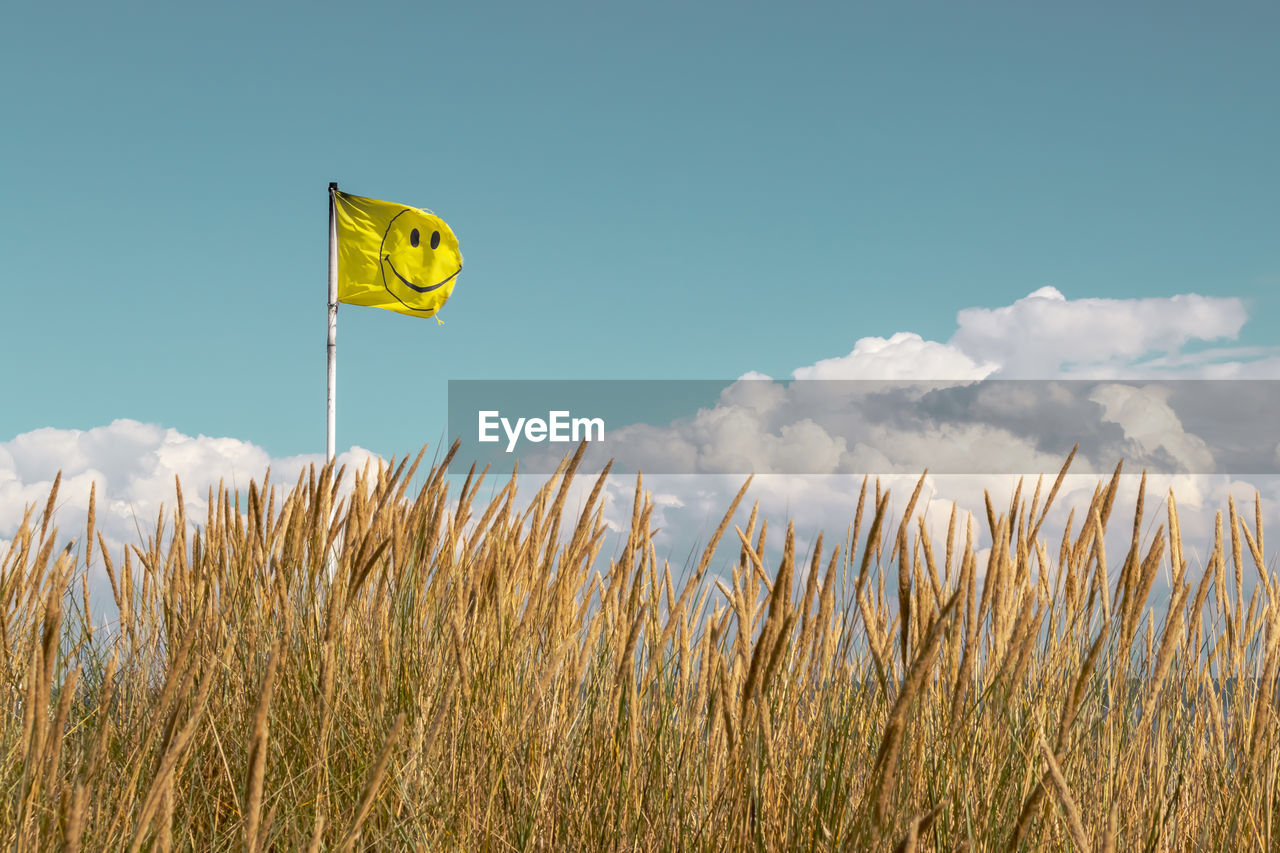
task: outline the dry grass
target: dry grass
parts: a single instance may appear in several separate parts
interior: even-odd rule
[[[1259,507],[1252,529],[1232,504],[1203,574],[1186,567],[1175,508],[1143,553],[1139,498],[1130,549],[1110,572],[1102,535],[1111,517],[1120,470],[1063,531],[1055,560],[1039,530],[1056,491],[986,511],[994,547],[984,571],[955,516],[940,549],[911,515],[887,518],[888,494],[862,488],[856,523],[840,547],[799,557],[788,526],[780,565],[764,566],[767,523],[753,510],[745,529],[732,527],[745,485],[695,568],[678,584],[652,544],[649,500],[638,477],[631,526],[619,558],[602,559],[601,478],[576,518],[564,508],[576,457],[518,512],[514,478],[481,508],[477,478],[452,497],[438,467],[415,498],[405,493],[416,464],[357,477],[354,491],[340,500],[337,471],[310,471],[278,505],[264,484],[241,495],[210,493],[208,518],[189,536],[180,489],[173,515],[115,565],[90,521],[82,545],[56,553],[52,506],[32,509],[0,567],[0,628],[5,666],[0,841],[13,849],[474,849],[1065,850],[1276,849],[1277,683],[1280,643],[1276,577],[1265,569]],[[85,573],[96,562],[108,571],[121,620],[109,630],[88,625]],[[1157,620],[1148,598],[1162,564],[1175,584],[1168,617]],[[712,553],[722,539],[740,551],[723,580],[712,578]],[[1245,557],[1262,578],[1245,601]]]

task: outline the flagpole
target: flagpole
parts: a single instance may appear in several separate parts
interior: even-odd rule
[[[335,458],[336,440],[336,330],[338,303],[337,274],[337,243],[335,205],[336,182],[329,182],[329,245],[328,270],[327,392],[327,427],[326,456],[327,461],[331,461]]]

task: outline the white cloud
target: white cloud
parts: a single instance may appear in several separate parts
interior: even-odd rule
[[[175,477],[181,481],[188,520],[193,525],[207,517],[207,492],[221,481],[230,489],[246,490],[251,479],[260,483],[270,465],[273,484],[291,487],[308,464],[323,465],[323,454],[275,458],[254,444],[234,438],[186,435],[176,430],[125,419],[88,430],[41,428],[0,443],[0,554],[4,553],[21,523],[27,505],[36,505],[36,514],[42,510],[57,475],[62,472],[54,521],[63,540],[83,540],[91,485],[95,486],[96,526],[114,553],[126,543],[140,545],[143,537],[154,533],[158,515],[164,508],[166,529],[172,529],[172,510],[176,503]],[[350,471],[377,457],[355,446],[338,458]],[[95,577],[95,588],[106,589],[104,577]]]
[[[1143,357],[1177,355],[1188,342],[1235,339],[1247,318],[1242,301],[1236,298],[1217,298],[1191,294],[1137,299],[1087,298],[1068,300],[1057,289],[1046,286],[1005,307],[963,309],[957,314],[957,330],[948,343],[973,359],[998,363],[1001,378],[1075,378],[1135,377],[1136,371],[1157,372],[1142,362]]]
[[[718,403],[675,425],[629,427],[628,444],[645,470],[677,467],[704,472],[693,476],[644,477],[656,497],[652,522],[677,567],[711,534],[747,471],[775,472],[794,469],[799,457],[828,476],[759,475],[735,522],[743,524],[754,500],[771,523],[770,550],[781,547],[786,518],[796,519],[804,548],[824,529],[828,552],[853,521],[861,468],[904,472],[881,481],[894,492],[893,511],[900,513],[920,473],[914,462],[928,457],[938,469],[956,468],[991,446],[1026,470],[1056,471],[1063,459],[1038,447],[1034,435],[991,423],[940,423],[912,428],[877,425],[865,442],[847,442],[843,431],[800,393],[763,381],[741,381],[726,388]],[[795,379],[950,380],[961,384],[990,377],[1013,378],[1271,378],[1280,376],[1280,355],[1274,347],[1216,347],[1185,353],[1187,344],[1236,338],[1246,318],[1241,300],[1186,295],[1146,299],[1070,299],[1048,286],[1003,307],[962,309],[950,340],[933,342],[911,332],[859,339],[849,353],[795,369]],[[28,504],[43,505],[56,472],[63,474],[56,522],[66,536],[82,536],[90,482],[98,488],[98,525],[112,546],[138,541],[138,530],[151,531],[161,506],[172,508],[174,477],[181,479],[190,519],[203,518],[205,494],[221,480],[241,489],[271,466],[273,482],[288,486],[321,454],[273,459],[264,449],[239,439],[188,435],[156,425],[120,420],[89,430],[42,428],[0,443],[0,554],[8,545]],[[1206,464],[1204,444],[1186,430],[1165,399],[1124,386],[1101,387],[1093,398],[1134,449],[1161,450],[1194,470]],[[1250,506],[1256,485],[1269,503],[1280,491],[1280,477],[1244,481],[1182,475],[1149,479],[1146,537],[1153,533],[1164,492],[1175,489],[1191,557],[1212,542],[1212,514],[1196,510],[1224,508],[1228,492]],[[930,535],[940,547],[952,504],[959,508],[958,548],[971,512],[980,547],[986,547],[984,488],[998,507],[1006,508],[1017,478],[1009,475],[928,475],[920,508],[928,507]],[[615,531],[629,524],[635,478],[615,475],[604,492],[604,519]],[[1070,507],[1084,508],[1099,478],[1090,474],[1069,477],[1047,525],[1059,536]],[[1118,562],[1128,544],[1128,522],[1113,521],[1107,549]],[[1124,478],[1118,499],[1120,517],[1131,512],[1138,479]],[[581,476],[573,486],[569,507],[583,501],[595,478]],[[354,447],[339,460],[360,466],[373,455]],[[737,552],[736,536],[730,527],[723,556]],[[765,375],[748,371],[742,380],[768,380]],[[1029,500],[1035,481],[1027,480],[1023,495]]]
[[[1163,449],[1192,471],[1212,470],[1214,462],[1211,451],[1202,439],[1184,431],[1182,423],[1168,403],[1168,386],[1135,387],[1130,385],[1108,384],[1097,387],[1091,394],[1091,399],[1102,405],[1105,420],[1119,424],[1128,438],[1144,451]]]
[[[1008,306],[964,309],[957,314],[957,329],[948,342],[929,341],[912,332],[859,339],[847,355],[825,359],[792,372],[797,380],[898,380],[922,382],[914,391],[989,378],[1100,378],[1280,377],[1280,347],[1219,348],[1186,355],[1180,351],[1191,342],[1236,338],[1247,317],[1241,300],[1186,294],[1163,298],[1122,299],[1090,298],[1071,300],[1055,287],[1042,287]],[[621,447],[644,450],[642,467],[712,473],[797,471],[796,457],[809,462],[801,469],[814,473],[921,468],[921,459],[942,470],[960,470],[968,459],[980,470],[983,458],[1000,459],[1002,467],[1053,471],[1056,455],[1039,449],[1042,424],[1024,423],[1021,435],[1005,421],[1026,420],[1038,402],[1019,399],[1016,385],[981,395],[982,413],[1003,423],[913,424],[862,422],[857,401],[843,407],[827,398],[844,393],[839,385],[824,385],[809,398],[801,386],[781,387],[762,374],[752,371],[726,389],[717,405],[666,427],[638,427],[616,433]],[[1203,440],[1186,432],[1167,402],[1117,386],[1097,390],[1092,399],[1106,410],[1094,427],[1110,422],[1122,426],[1125,453],[1162,451],[1193,471],[1212,470],[1214,461]]]
[[[1135,378],[1140,374],[1214,377],[1280,375],[1280,359],[1275,348],[1222,347],[1192,354],[1180,352],[1189,342],[1235,339],[1247,318],[1242,300],[1189,294],[1141,299],[1090,298],[1068,299],[1056,288],[1046,285],[1009,305],[994,308],[972,307],[957,312],[957,330],[947,342],[925,340],[919,334],[903,331],[888,337],[861,337],[847,355],[825,359],[793,371],[796,379],[980,379],[995,375],[1004,378]]]
[[[960,310],[955,333],[945,342],[927,340],[912,332],[859,339],[849,353],[794,370],[795,379],[926,380],[972,381],[987,378],[1280,378],[1277,347],[1210,347],[1194,353],[1182,352],[1191,343],[1236,339],[1247,317],[1241,300],[1190,295],[1137,299],[1069,299],[1055,287],[1043,287],[1007,306]],[[831,474],[871,469],[904,471],[882,481],[893,488],[899,512],[926,459],[941,470],[962,470],[965,464],[994,453],[1008,468],[1046,472],[1045,493],[1065,456],[1040,450],[1033,424],[1023,433],[989,423],[944,423],[904,428],[899,424],[874,425],[863,441],[844,442],[845,433],[804,406],[799,392],[775,384],[739,381],[724,392],[718,405],[668,427],[642,427],[649,469],[680,467],[703,472],[783,471],[791,459],[787,452],[824,463],[807,468]],[[1124,454],[1162,452],[1192,471],[1211,470],[1214,461],[1203,440],[1188,431],[1158,390],[1115,385],[1097,388],[1092,398],[1102,412],[1096,423],[1120,426]],[[859,477],[768,474],[756,478],[752,492],[769,518],[800,518],[810,530],[842,531],[852,520]],[[1200,554],[1212,539],[1212,514],[1196,513],[1225,506],[1227,493],[1252,495],[1256,485],[1268,499],[1280,492],[1280,477],[1258,477],[1249,485],[1229,478],[1180,474],[1148,478],[1146,537],[1166,518],[1156,517],[1170,488],[1178,498],[1184,536]],[[1005,510],[1017,480],[1016,475],[929,475],[930,536],[941,542],[952,502],[975,516],[980,535],[986,528],[983,490]],[[1071,508],[1084,509],[1102,474],[1069,475],[1048,523],[1059,535]],[[1006,396],[984,399],[986,414],[1013,417],[1038,405],[1034,399],[1019,401],[1015,387]],[[742,477],[672,477],[671,481],[695,480],[727,503]],[[1128,547],[1127,523],[1118,523],[1108,537],[1109,550],[1118,559]],[[1118,498],[1122,512],[1132,512],[1139,478],[1124,477]],[[648,478],[677,495],[683,487]],[[1024,484],[1024,498],[1030,501],[1034,480]],[[753,370],[740,379],[769,379]],[[1089,460],[1078,455],[1074,471]]]
[[[796,369],[793,378],[805,380],[857,379],[878,380],[901,379],[956,379],[973,380],[986,378],[1000,366],[995,361],[975,359],[957,346],[924,340],[919,334],[900,331],[889,338],[867,337],[858,340],[850,354],[821,360],[813,365]]]

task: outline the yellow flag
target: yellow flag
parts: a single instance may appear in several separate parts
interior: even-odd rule
[[[457,237],[444,221],[429,211],[395,203],[345,194],[334,190],[338,254],[338,302],[378,307],[411,316],[433,317],[449,298],[463,265]]]

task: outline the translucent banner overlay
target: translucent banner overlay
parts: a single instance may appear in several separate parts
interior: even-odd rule
[[[1110,474],[1121,459],[1128,473],[1260,475],[1280,474],[1280,380],[787,380],[451,380],[448,384],[449,437],[461,442],[451,470],[464,470],[473,463],[499,471],[548,474],[583,440],[589,441],[580,472],[597,472],[612,459],[615,474],[901,474],[906,473],[1055,475],[1074,446],[1079,445],[1071,473]]]

